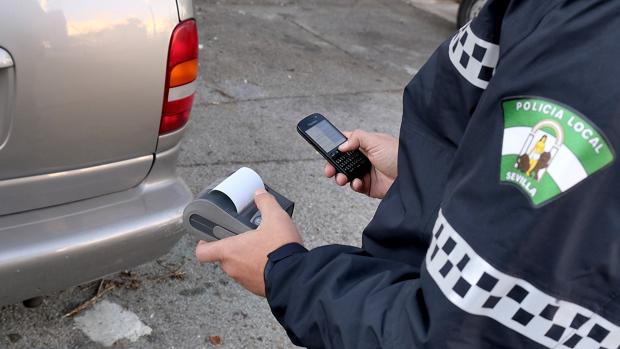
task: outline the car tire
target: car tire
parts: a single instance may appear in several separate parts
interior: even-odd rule
[[[460,28],[466,24],[471,20],[476,17],[482,7],[483,7],[487,0],[462,0],[459,7],[457,17],[457,28]]]

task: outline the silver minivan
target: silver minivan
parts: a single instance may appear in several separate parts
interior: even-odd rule
[[[96,279],[108,274],[146,262],[167,252],[182,235],[181,212],[191,198],[191,191],[175,173],[179,143],[191,110],[195,90],[198,65],[198,38],[191,0],[71,0],[0,0],[0,152],[0,305],[27,299]]]

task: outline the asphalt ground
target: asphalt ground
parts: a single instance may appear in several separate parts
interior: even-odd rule
[[[195,194],[209,183],[243,166],[255,169],[268,184],[296,202],[295,219],[309,248],[334,243],[360,245],[362,230],[371,218],[378,203],[340,187],[322,176],[323,160],[296,133],[295,124],[304,116],[314,112],[323,113],[344,131],[358,128],[397,135],[402,111],[402,89],[439,44],[455,30],[453,23],[399,0],[331,0],[275,1],[233,0],[229,1],[197,0],[195,4],[202,48],[199,87],[191,121],[182,145],[178,171]],[[294,348],[272,316],[265,300],[252,295],[234,283],[215,265],[198,265],[193,256],[195,241],[187,235],[166,255],[153,262],[124,273],[110,276],[104,285],[112,288],[99,300],[115,303],[134,314],[153,331],[135,340],[119,339],[112,348]],[[33,310],[16,305],[2,307],[0,314],[0,348],[104,348],[80,329],[75,318],[62,316],[95,294],[99,285],[95,282],[46,296],[44,305]]]

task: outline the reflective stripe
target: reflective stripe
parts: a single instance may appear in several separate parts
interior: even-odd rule
[[[177,87],[169,88],[168,99],[168,103],[173,101],[182,99],[191,96],[196,90],[196,86],[197,82],[195,80],[191,82]]]
[[[499,46],[477,37],[471,29],[468,23],[460,29],[458,33],[454,35],[450,43],[449,49],[449,57],[454,66],[465,79],[475,86],[480,88],[485,89],[493,75],[499,58]]]
[[[561,300],[546,294],[526,281],[508,275],[494,268],[473,250],[467,243],[450,225],[440,211],[434,228],[432,241],[426,257],[426,268],[445,296],[455,305],[468,313],[490,317],[505,326],[549,348],[578,348],[582,349],[597,348],[617,349],[620,345],[620,327],[587,309],[576,304]]]

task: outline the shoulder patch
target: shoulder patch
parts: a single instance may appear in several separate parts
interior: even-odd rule
[[[615,157],[614,152],[603,133],[583,115],[562,104],[540,97],[518,97],[504,100],[502,104],[504,119],[504,130],[500,170],[500,181],[517,186],[530,199],[534,206],[538,207],[557,197],[590,176],[613,162]]]

